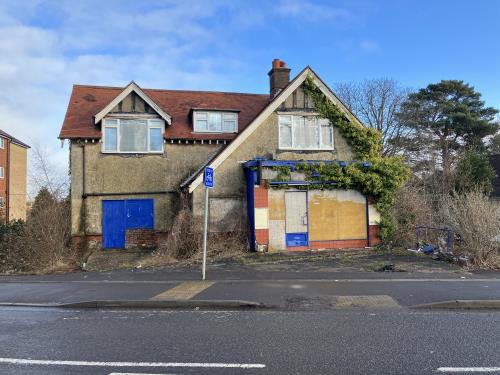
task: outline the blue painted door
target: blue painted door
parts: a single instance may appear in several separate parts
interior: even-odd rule
[[[125,248],[126,240],[126,229],[154,229],[154,199],[131,199],[129,200],[102,200],[103,249],[121,249]]]
[[[125,200],[103,200],[102,203],[103,248],[108,249],[114,248],[121,249],[125,248],[125,230],[126,230],[125,204]]]
[[[126,229],[154,229],[154,199],[132,199],[126,201]]]

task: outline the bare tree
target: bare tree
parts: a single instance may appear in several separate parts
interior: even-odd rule
[[[34,198],[41,189],[45,188],[55,197],[60,200],[67,196],[69,188],[69,180],[66,170],[57,167],[50,159],[48,149],[42,146],[38,143],[32,141],[32,147],[30,151],[29,194],[31,198]]]
[[[345,105],[367,126],[377,129],[382,133],[383,147],[383,151],[384,155],[394,155],[399,153],[402,149],[400,141],[407,136],[410,130],[399,121],[397,116],[401,105],[405,100],[410,92],[410,89],[404,87],[398,82],[392,79],[385,78],[366,80],[360,83],[354,82],[335,84],[336,92]]]

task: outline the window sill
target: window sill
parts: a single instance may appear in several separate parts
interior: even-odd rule
[[[335,151],[335,148],[323,148],[319,149],[313,148],[278,148],[279,151],[310,151],[314,152],[331,151]]]
[[[192,134],[204,134],[208,135],[217,134],[238,134],[238,132],[215,132],[217,131],[209,132],[210,131],[203,132],[197,131],[193,131]]]
[[[164,149],[163,151],[147,152],[141,152],[135,151],[131,152],[127,152],[107,151],[101,151],[102,154],[113,155],[129,155],[133,154],[140,155],[160,155],[164,153]]]

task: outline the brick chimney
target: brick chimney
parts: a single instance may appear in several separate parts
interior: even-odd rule
[[[272,62],[272,67],[268,74],[270,78],[270,95],[271,99],[275,97],[283,88],[287,86],[290,80],[290,73],[291,69],[287,68],[285,62],[275,58]]]

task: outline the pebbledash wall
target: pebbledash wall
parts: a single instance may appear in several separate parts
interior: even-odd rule
[[[215,208],[212,201],[225,202],[238,202],[228,206],[233,207],[237,205],[240,214],[233,216],[244,222],[245,227],[252,231],[252,221],[256,215],[247,215],[247,188],[244,171],[242,167],[244,162],[257,158],[261,158],[273,160],[312,160],[316,161],[353,160],[354,156],[350,146],[341,135],[338,129],[334,127],[334,151],[285,151],[279,149],[278,128],[278,117],[280,113],[290,114],[313,110],[311,104],[302,109],[297,109],[292,102],[292,94],[277,111],[271,114],[259,128],[254,132],[226,159],[215,169],[215,188],[210,190],[210,218],[225,218],[230,214],[222,209],[220,204]],[[279,201],[278,194],[284,196],[284,190],[271,190],[264,182],[262,186],[254,186],[255,192],[254,209],[264,208],[269,209],[265,218],[265,228],[255,229],[256,245],[266,245],[269,251],[284,250],[301,250],[313,248],[347,248],[373,246],[379,243],[378,234],[378,224],[380,216],[371,203],[357,191],[349,191],[351,201],[358,202],[363,205],[363,217],[344,218],[346,223],[358,220],[358,226],[363,228],[363,236],[349,237],[349,232],[345,233],[346,237],[340,239],[328,241],[310,241],[308,246],[288,248],[284,245],[285,231],[283,218],[274,221],[274,215],[280,215],[275,209],[269,208],[270,202]],[[199,185],[191,195],[193,212],[195,216],[202,217],[204,210],[204,190],[203,185]],[[334,189],[333,193],[324,191],[309,191],[309,198],[319,194],[328,195],[335,195],[329,199],[333,202],[339,202]],[[294,103],[302,101],[304,96],[302,88],[297,88],[295,95]],[[347,223],[342,230],[348,228]],[[252,235],[249,240],[253,241]]]
[[[246,212],[246,189],[244,172],[242,166],[243,162],[259,157],[280,160],[352,160],[354,156],[350,147],[334,126],[334,151],[285,151],[279,149],[278,119],[279,113],[292,114],[301,110],[293,106],[291,95],[278,110],[271,114],[259,128],[254,132],[215,170],[215,188],[210,191],[210,197],[221,199],[239,199],[242,203],[242,213]],[[192,193],[192,207],[194,215],[201,217],[204,211],[204,192],[203,185],[199,185]],[[297,102],[303,101],[303,89],[297,88],[295,96]],[[312,104],[306,108],[306,110],[312,111]],[[216,215],[211,209],[210,213]]]
[[[77,247],[88,241],[93,241],[99,246],[102,242],[102,200],[110,200],[150,198],[154,200],[154,230],[129,230],[126,234],[126,246],[140,246],[151,247],[156,244],[158,238],[163,236],[170,227],[180,204],[179,184],[198,168],[221,145],[211,144],[164,144],[164,153],[160,155],[112,154],[102,154],[100,141],[70,141],[71,182],[71,228],[73,246]]]

